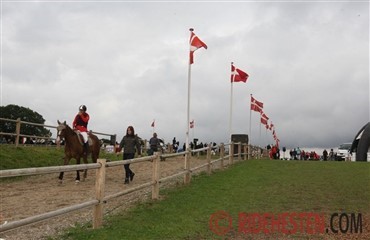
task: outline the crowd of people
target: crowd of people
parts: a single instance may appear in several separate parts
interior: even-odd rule
[[[289,153],[290,157],[290,159],[295,160],[320,160],[320,156],[314,151],[309,151],[301,150],[298,146],[297,148],[291,149]]]
[[[271,146],[266,146],[269,151],[269,156],[271,159],[298,160],[321,160],[326,161],[331,160],[335,160],[335,154],[332,148],[329,153],[325,148],[324,150],[321,156],[315,151],[306,151],[302,149],[299,147],[294,148],[289,151],[289,157],[285,155],[286,149],[284,146],[282,150],[283,152],[283,156],[281,156],[279,147],[275,145]]]

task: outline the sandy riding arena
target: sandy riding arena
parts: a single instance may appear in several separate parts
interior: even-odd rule
[[[0,224],[22,219],[95,199],[95,170],[89,170],[86,181],[76,184],[74,180],[76,175],[75,171],[65,173],[64,181],[61,185],[57,178],[59,174],[51,174],[26,177],[21,180],[7,180],[0,183],[1,200],[0,211]],[[92,206],[85,209],[60,216],[38,223],[21,227],[6,232],[0,233],[0,238],[7,240],[24,239],[45,239],[49,236],[56,235],[66,228],[74,226],[78,223],[92,222]],[[152,164],[150,161],[131,164],[131,168],[136,174],[134,180],[128,185],[124,185],[124,173],[123,166],[113,167],[107,168],[106,177],[105,195],[108,196],[119,192],[151,181],[152,175]],[[117,210],[121,211],[130,207],[135,203],[139,201],[143,201],[151,197],[151,187],[109,200],[104,207],[105,215],[112,214]],[[160,178],[172,175],[184,169],[184,157],[178,157],[160,162]],[[207,163],[205,159],[201,160],[193,157],[191,160],[191,168]],[[160,185],[162,189],[168,185],[183,182],[183,176]],[[215,164],[211,169],[215,169],[220,164]]]

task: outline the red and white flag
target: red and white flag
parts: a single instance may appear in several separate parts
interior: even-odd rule
[[[258,112],[260,112],[262,115],[263,109],[262,111],[263,107],[263,103],[258,101],[251,96],[251,110]]]
[[[190,29],[191,33],[190,40],[190,54],[189,58],[190,64],[193,64],[194,62],[194,57],[193,55],[196,50],[202,47],[205,47],[203,48],[207,49],[207,45],[202,41],[193,33],[193,29]]]
[[[251,96],[251,103],[255,104],[261,108],[263,108],[263,103],[258,101],[254,98]]]
[[[270,123],[269,130],[272,130],[273,129],[274,125],[272,122],[272,120]]]
[[[266,125],[267,128],[268,125],[268,121],[269,119],[266,114],[262,111],[261,114],[261,123]]]
[[[194,121],[193,119],[190,123],[190,128],[194,128]]]
[[[261,118],[261,123],[267,125],[267,119],[266,119],[262,117]]]
[[[260,112],[261,114],[262,110],[258,105],[252,103],[251,106],[251,110],[258,112]]]
[[[237,68],[232,64],[231,65],[231,82],[246,82],[249,76],[247,73]]]
[[[261,113],[261,118],[264,118],[266,121],[270,119],[268,117],[265,113],[261,112]]]

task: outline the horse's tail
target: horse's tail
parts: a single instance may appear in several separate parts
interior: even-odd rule
[[[98,158],[99,158],[100,150],[100,141],[98,137],[90,132],[89,134],[91,139],[92,139],[91,154],[92,160],[95,164],[96,163]]]

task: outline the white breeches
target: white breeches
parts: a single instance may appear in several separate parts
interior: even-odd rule
[[[88,139],[88,137],[87,132],[80,132],[83,137],[84,143],[87,143]]]

